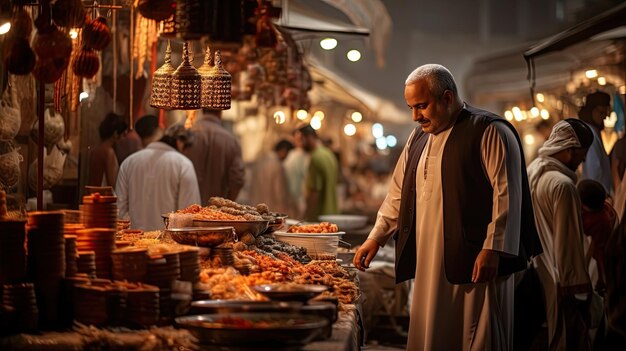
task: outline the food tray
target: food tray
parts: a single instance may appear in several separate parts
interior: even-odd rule
[[[256,237],[260,234],[265,232],[268,228],[269,220],[253,221],[218,220],[213,220],[193,219],[193,227],[233,227],[238,237],[242,237],[245,233],[249,233]],[[164,222],[165,228],[169,228],[169,213],[167,214],[162,214],[161,216]]]
[[[222,227],[224,226],[233,227],[238,237],[241,238],[245,233],[249,233],[256,237],[267,229],[269,221],[265,220],[261,221],[249,221],[207,220],[202,220],[194,219],[193,222],[194,227]]]
[[[214,227],[199,227],[166,229],[165,232],[171,236],[173,240],[180,244],[207,247],[214,247],[227,242],[231,242],[235,241],[235,234],[233,226],[216,226]]]
[[[278,283],[275,284],[265,284],[252,286],[254,290],[272,300],[277,301],[294,301],[305,302],[329,289],[326,285],[308,284]]]
[[[243,346],[252,347],[261,345],[265,346],[299,346],[304,345],[312,341],[322,332],[322,328],[329,324],[325,318],[318,316],[291,313],[287,314],[281,313],[230,313],[228,314],[210,314],[180,317],[175,319],[177,325],[188,330],[198,339],[201,344],[211,344],[227,346]],[[236,325],[219,323],[227,319],[234,320],[244,320],[252,323],[252,325]],[[261,321],[270,322],[264,326]]]
[[[211,314],[244,313],[289,313],[298,312],[302,305],[301,303],[289,301],[267,301],[245,300],[201,300],[191,302],[191,309],[192,313],[203,314]]]
[[[276,239],[292,245],[303,247],[307,250],[307,254],[313,259],[324,260],[332,260],[336,259],[338,245],[340,237],[346,233],[344,232],[330,233],[289,233],[276,231],[272,234]]]

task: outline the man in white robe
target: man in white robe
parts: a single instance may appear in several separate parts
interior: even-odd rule
[[[354,263],[357,268],[363,270],[368,267],[380,247],[385,245],[393,234],[396,239],[396,256],[402,233],[415,236],[415,248],[400,249],[415,255],[414,261],[415,279],[412,300],[407,350],[511,350],[513,343],[513,279],[510,273],[500,274],[499,265],[505,260],[539,253],[541,248],[521,248],[523,219],[522,213],[532,214],[526,180],[523,170],[524,161],[519,140],[513,128],[500,117],[468,106],[459,98],[453,77],[445,67],[438,65],[424,65],[412,71],[405,84],[405,99],[412,112],[413,120],[421,124],[411,136],[395,168],[388,195],[379,210],[376,223],[367,239],[355,254]],[[493,191],[481,195],[494,205],[485,211],[491,215],[478,234],[481,240],[473,243],[474,254],[469,256],[472,262],[448,254],[452,241],[463,241],[463,248],[468,247],[465,222],[462,228],[462,235],[451,233],[454,221],[464,222],[460,213],[445,213],[456,199],[463,204],[461,211],[471,211],[472,189],[451,185],[449,174],[461,174],[461,178],[481,178]],[[471,150],[476,150],[474,172],[449,164],[456,143],[464,143],[463,139],[476,140]],[[411,182],[415,172],[414,183],[415,208],[409,206],[409,212],[414,219],[413,233],[402,224],[404,201],[413,201],[404,197],[405,183]],[[486,126],[475,139],[473,128],[482,121]],[[427,138],[422,150],[415,151],[412,145]],[[400,270],[412,267],[400,267],[396,257],[396,281]],[[460,193],[450,197],[445,194],[451,188]],[[516,270],[525,269],[526,263],[525,257],[520,265]],[[420,152],[419,161],[415,164],[413,153]],[[457,274],[461,269],[470,275]],[[536,232],[532,223],[532,232],[536,238]],[[460,217],[450,219],[452,214]]]
[[[539,151],[539,156],[527,167],[537,226],[544,253],[536,258],[534,262],[544,295],[548,332],[549,350],[591,350],[588,332],[588,301],[592,290],[585,257],[583,227],[581,213],[581,203],[576,186],[577,177],[575,171],[584,160],[588,150],[594,139],[591,129],[582,121],[575,119],[567,119],[556,123],[549,138]]]

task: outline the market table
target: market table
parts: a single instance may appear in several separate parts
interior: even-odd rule
[[[363,336],[358,308],[356,305],[347,305],[345,311],[340,311],[338,319],[333,326],[332,336],[328,340],[315,341],[300,348],[265,347],[261,345],[253,350],[274,350],[279,351],[283,350],[320,351],[359,351]],[[4,348],[27,351],[32,350],[40,350],[43,345],[58,350],[80,350],[94,343],[96,338],[91,339],[75,332],[65,333],[44,333],[36,335],[23,334],[0,338],[0,349]],[[229,351],[250,350],[248,348],[206,345],[201,345],[199,350],[212,351]],[[130,349],[134,347],[137,340],[126,333],[118,334],[115,342],[123,344],[128,341]]]

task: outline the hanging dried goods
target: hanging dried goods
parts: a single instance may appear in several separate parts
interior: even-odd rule
[[[169,18],[174,15],[176,6],[176,2],[171,0],[139,0],[137,4],[137,8],[139,12],[143,17],[154,20],[159,21],[163,21]]]
[[[86,17],[86,13],[81,0],[58,0],[53,4],[51,13],[53,21],[59,26],[70,28],[78,28],[84,25]]]
[[[7,40],[7,44],[10,48],[8,53],[4,58],[4,63],[9,73],[17,75],[25,75],[29,73],[34,69],[36,60],[35,54],[31,48],[27,39],[20,37],[15,37],[10,40]]]

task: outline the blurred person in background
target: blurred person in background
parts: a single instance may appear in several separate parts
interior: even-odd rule
[[[306,152],[310,154],[310,160],[305,179],[305,198],[306,203],[304,219],[310,221],[319,221],[318,216],[326,214],[338,214],[337,190],[337,186],[339,179],[339,166],[335,155],[331,150],[324,146],[319,139],[315,130],[310,125],[306,125],[298,129],[302,136],[303,148]]]
[[[254,163],[251,173],[249,188],[249,201],[254,205],[260,203],[266,203],[271,210],[278,213],[285,214],[289,212],[292,205],[288,187],[286,187],[287,179],[283,163],[286,158],[294,146],[291,142],[283,139],[278,142],[274,147],[273,151],[267,153]]]
[[[121,165],[117,185],[117,203],[119,211],[119,218],[130,219],[132,229],[153,230],[163,228],[162,214],[168,213],[200,202],[200,195],[196,176],[193,165],[190,160],[181,153],[193,143],[192,134],[181,125],[177,124],[169,127],[159,140],[154,140],[162,133],[156,117],[150,116],[138,120],[135,128],[143,141],[150,142],[143,149],[129,156]]]
[[[610,95],[604,92],[598,91],[587,95],[585,99],[585,104],[580,110],[578,114],[580,119],[586,123],[591,129],[593,133],[594,139],[593,143],[590,147],[583,165],[583,171],[581,179],[592,179],[601,183],[609,195],[613,195],[613,184],[610,161],[609,157],[606,152],[604,146],[601,136],[601,132],[604,128],[604,120],[610,113]]]
[[[90,154],[89,171],[89,175],[87,185],[94,186],[110,186],[115,187],[118,174],[119,166],[118,160],[114,149],[114,145],[126,132],[128,125],[123,116],[112,113],[109,113],[100,124],[98,129],[101,142],[99,146],[92,150]]]
[[[202,113],[197,118],[191,128],[194,139],[194,144],[183,152],[193,163],[197,177],[201,196],[201,205],[207,205],[210,197],[220,196],[234,201],[243,187],[245,172],[240,143],[234,135],[222,126],[221,114],[220,110],[203,109]]]
[[[618,224],[618,219],[617,214],[610,203],[607,199],[608,197],[604,188],[600,183],[589,179],[583,179],[577,185],[577,189],[581,200],[582,208],[582,215],[584,234],[592,239],[586,255],[588,260],[594,258],[596,270],[590,270],[595,289],[600,295],[604,295],[606,288],[605,284],[604,253],[606,248],[606,244]]]
[[[589,310],[592,294],[592,287],[585,255],[583,225],[581,214],[581,202],[576,186],[577,176],[575,171],[584,160],[594,140],[594,134],[587,124],[577,119],[570,118],[556,123],[549,138],[539,150],[539,156],[528,167],[528,174],[536,222],[544,253],[534,259],[534,265],[543,293],[548,331],[548,350],[591,350],[591,343],[589,334],[590,320]]]
[[[289,194],[291,203],[294,204],[293,208],[287,214],[292,218],[302,218],[305,210],[304,184],[310,160],[310,156],[303,148],[303,135],[297,128],[293,133],[293,140],[294,148],[289,153],[283,163],[286,172]]]

